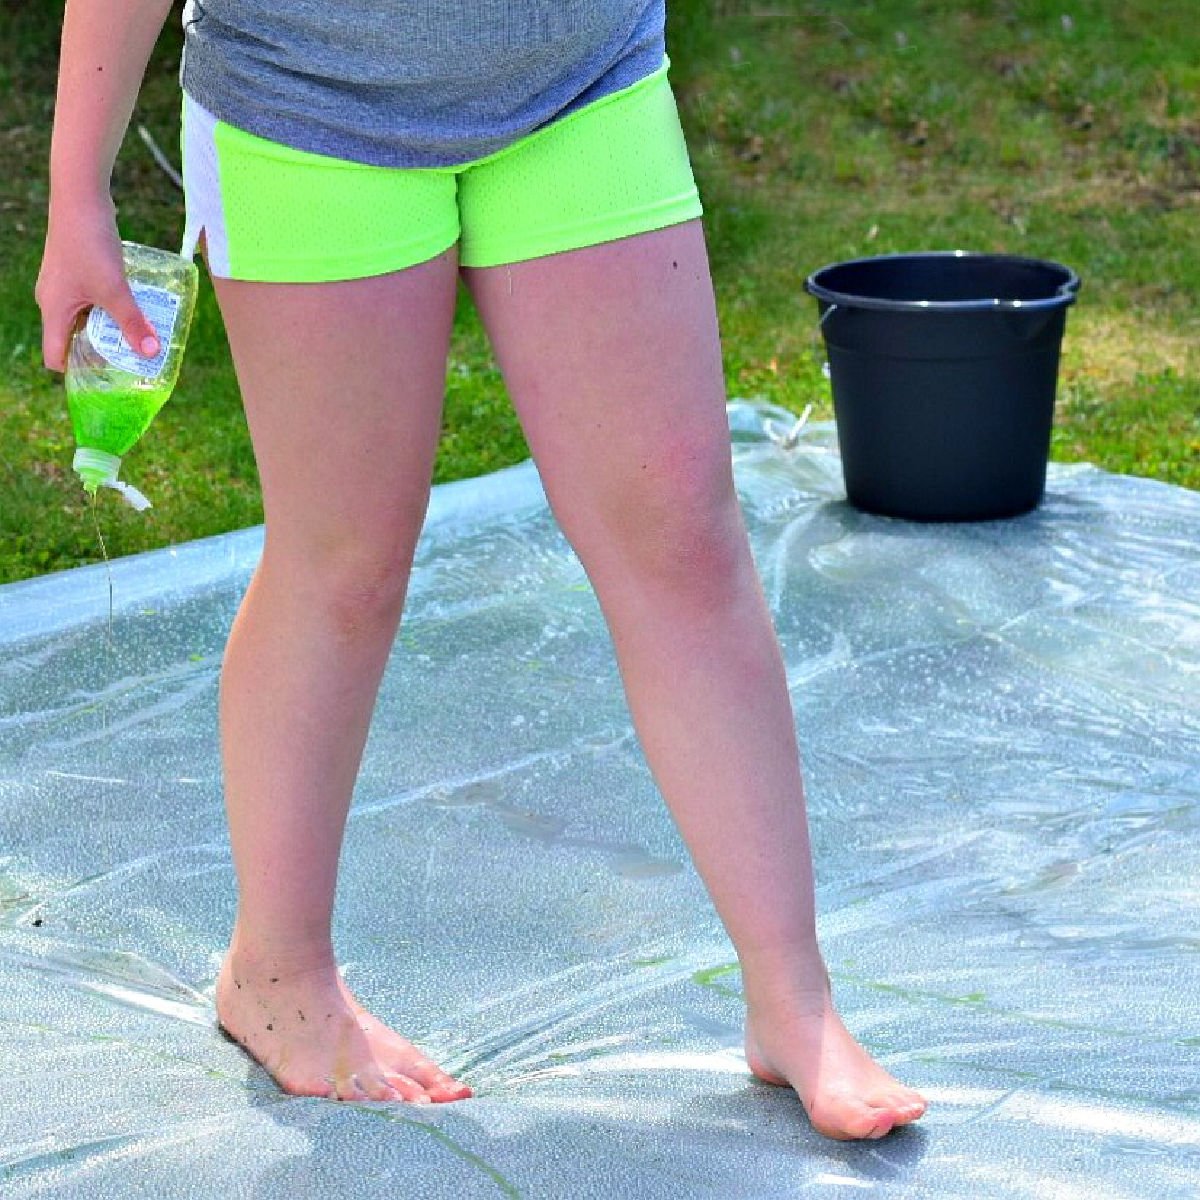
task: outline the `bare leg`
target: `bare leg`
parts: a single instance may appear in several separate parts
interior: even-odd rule
[[[288,1092],[342,1099],[451,1100],[470,1094],[412,1045],[363,1009],[338,975],[331,940],[331,916],[345,820],[379,685],[403,607],[413,555],[426,510],[438,437],[457,276],[457,249],[393,275],[344,282],[288,286],[215,279],[261,477],[265,514],[265,549],[231,629],[221,675],[220,718],[226,804],[239,891],[238,916],[215,992],[219,1022]]]
[[[651,769],[735,946],[743,971],[747,1005],[746,1047],[749,1065],[760,1078],[795,1087],[816,1129],[833,1138],[878,1137],[924,1112],[924,1100],[873,1062],[837,1016],[816,938],[812,868],[800,764],[784,666],[734,490],[718,326],[701,224],[696,221],[511,266],[463,270],[485,324],[554,511],[589,575],[611,632],[632,716]]]

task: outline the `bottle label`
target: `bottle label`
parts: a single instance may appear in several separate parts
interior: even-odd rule
[[[86,325],[87,336],[99,355],[113,366],[145,378],[153,378],[162,371],[171,342],[180,305],[180,297],[168,289],[132,281],[131,287],[135,300],[158,334],[160,350],[152,359],[144,357],[131,348],[114,319],[102,308],[92,307]]]

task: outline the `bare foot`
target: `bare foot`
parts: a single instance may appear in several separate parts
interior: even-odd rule
[[[822,963],[818,969],[823,978],[808,990],[789,989],[785,998],[778,988],[761,988],[752,1004],[747,984],[746,1059],[752,1072],[767,1083],[794,1088],[817,1132],[838,1140],[882,1137],[894,1128],[920,1118],[927,1106],[918,1092],[902,1084],[874,1062],[845,1027],[833,1006],[828,976]]]
[[[224,960],[214,989],[219,1028],[262,1065],[286,1093],[342,1100],[404,1100],[420,1104],[463,1099],[473,1094],[472,1089],[450,1077],[416,1047],[369,1013],[349,991],[332,961],[296,968],[231,953]]]

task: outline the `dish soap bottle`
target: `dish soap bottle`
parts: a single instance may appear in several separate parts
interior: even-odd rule
[[[191,258],[137,243],[122,242],[124,268],[135,300],[156,331],[160,351],[152,358],[144,357],[129,346],[117,324],[104,309],[94,306],[72,336],[68,351],[65,379],[69,413],[77,446],[72,465],[88,493],[94,497],[99,486],[114,488],[138,511],[151,505],[140,491],[117,478],[123,456],[134,446],[171,394],[177,380],[197,297],[198,271]]]

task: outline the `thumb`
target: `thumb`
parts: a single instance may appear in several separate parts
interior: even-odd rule
[[[100,301],[100,305],[113,319],[120,328],[125,340],[135,351],[148,358],[152,358],[160,351],[159,339],[153,326],[138,307],[128,283],[123,279]]]

